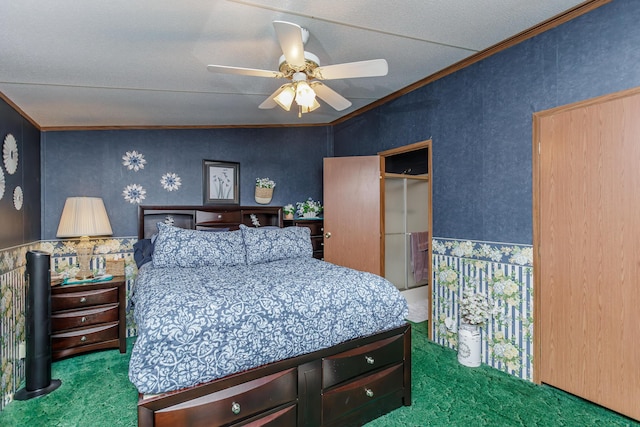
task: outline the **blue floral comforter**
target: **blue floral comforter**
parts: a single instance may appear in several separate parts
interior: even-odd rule
[[[158,393],[184,388],[272,362],[325,348],[344,341],[402,325],[408,312],[406,300],[392,284],[379,276],[345,268],[311,258],[296,258],[248,266],[181,268],[154,268],[151,262],[141,267],[131,298],[138,334],[130,360],[129,378],[141,393]]]

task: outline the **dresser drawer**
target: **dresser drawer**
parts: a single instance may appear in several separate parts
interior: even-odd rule
[[[297,416],[296,405],[292,405],[285,408],[261,417],[234,424],[230,427],[291,427],[297,425]]]
[[[51,314],[51,326],[53,331],[57,331],[82,327],[103,323],[116,322],[119,320],[119,304],[111,304],[103,306],[79,310],[59,311]]]
[[[384,340],[360,347],[323,359],[322,363],[323,377],[323,389],[325,389],[357,376],[367,373],[393,363],[401,362],[403,360],[404,344],[403,336],[399,335]]]
[[[59,333],[55,333],[51,336],[52,350],[57,351],[86,345],[111,340],[116,340],[120,337],[118,333],[119,323],[117,322],[86,328],[70,330]]]
[[[101,289],[55,294],[51,296],[51,308],[52,312],[71,309],[87,307],[97,305],[101,305],[118,302],[118,288],[113,288]]]
[[[324,394],[322,398],[322,414],[323,424],[326,424],[352,411],[356,410],[360,407],[371,403],[403,388],[403,368],[402,364],[398,364],[377,372],[337,387]]]
[[[251,381],[192,400],[154,412],[154,426],[199,425],[225,425],[239,422],[260,413],[297,400],[297,369],[294,368]],[[200,412],[205,405],[207,413],[215,415],[206,419],[201,419]]]

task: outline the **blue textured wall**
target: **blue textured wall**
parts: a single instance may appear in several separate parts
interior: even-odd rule
[[[0,98],[0,165],[4,178],[4,192],[0,200],[0,248],[7,248],[39,240],[41,231],[40,222],[40,137],[39,131],[3,100]],[[17,141],[18,153],[18,166],[15,174],[9,174],[2,159],[3,142],[8,134],[12,134]],[[13,197],[15,189],[19,186],[22,190],[24,199],[20,211],[15,208]]]
[[[140,184],[146,191],[146,197],[141,204],[152,205],[199,205],[203,202],[202,179],[202,159],[240,162],[240,196],[242,205],[255,205],[254,192],[256,178],[269,177],[277,183],[271,205],[277,206],[304,200],[308,197],[322,199],[322,159],[330,154],[330,128],[326,127],[183,130],[133,130],[44,132],[42,137],[43,179],[43,239],[54,239],[65,198],[71,196],[103,197],[115,236],[133,236],[137,234],[137,205],[124,200],[123,191],[128,184]],[[137,172],[123,166],[122,155],[133,150],[143,154],[147,163]],[[170,192],[162,188],[159,180],[166,172],[175,172],[181,179],[182,184],[179,190]]]
[[[148,191],[144,204],[200,204],[202,200],[201,179],[201,159],[237,161],[241,163],[242,204],[254,204],[252,187],[255,177],[269,176],[279,182],[272,203],[280,205],[310,197],[321,198],[322,156],[366,155],[429,138],[433,138],[433,191],[434,235],[439,237],[529,244],[532,240],[532,199],[531,190],[532,116],[534,112],[640,85],[640,11],[640,1],[616,0],[572,21],[335,127],[299,128],[191,130],[142,130],[46,132],[42,134],[42,198],[38,197],[39,172],[38,157],[29,147],[37,146],[38,132],[5,103],[0,101],[0,131],[22,133],[17,139],[30,166],[20,163],[20,181],[25,187],[25,205],[21,214],[10,210],[8,193],[0,202],[0,248],[35,240],[54,238],[64,199],[72,195],[104,196],[116,236],[135,235],[136,206],[123,200],[122,191],[126,184],[139,183]],[[143,153],[149,162],[143,171],[135,173],[123,168],[121,157],[125,152],[135,149]],[[172,170],[180,175],[183,185],[178,192],[168,193],[158,185],[161,174]],[[42,200],[42,234],[37,220]],[[12,191],[16,177],[12,175],[6,189]]]
[[[636,0],[616,0],[572,21],[484,60],[335,127],[334,132],[335,156],[366,155],[426,139],[433,138],[433,236],[450,238],[531,244],[532,240],[532,116],[534,112],[626,89],[640,85],[640,3]]]

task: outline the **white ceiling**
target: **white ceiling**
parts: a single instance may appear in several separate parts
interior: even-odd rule
[[[123,126],[198,126],[266,124],[281,125],[328,123],[382,98],[583,2],[575,0],[322,0],[227,0],[121,0],[99,1],[58,0],[3,0],[0,9],[0,91],[41,128]],[[261,110],[257,106],[287,80],[210,73],[206,64],[227,65],[276,71],[281,52],[272,23],[275,19],[293,22],[309,30],[311,36],[304,49],[319,57],[322,66],[384,57],[390,66],[388,76],[323,81],[330,87],[351,101],[353,106],[339,113],[324,103],[318,110],[298,118],[293,108],[289,113],[281,109]]]

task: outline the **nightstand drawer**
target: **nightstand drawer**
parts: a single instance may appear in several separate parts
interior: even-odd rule
[[[403,360],[403,351],[404,343],[402,334],[387,339],[383,341],[377,342],[323,359],[323,387],[325,389],[344,381],[357,376]]]
[[[321,237],[312,237],[311,239],[312,247],[314,251],[323,250],[324,242],[323,238]]]
[[[318,220],[315,220],[311,221],[305,222],[301,224],[297,224],[297,226],[301,227],[305,227],[309,228],[311,232],[311,236],[321,236],[323,233],[323,221]]]
[[[110,304],[82,310],[63,311],[52,313],[51,320],[51,324],[52,330],[57,331],[88,326],[101,323],[117,322],[119,319],[119,304]]]
[[[55,294],[51,296],[51,311],[57,311],[64,310],[87,307],[96,305],[100,305],[118,302],[118,288],[109,288],[105,289],[99,289],[79,292],[75,292]]]
[[[60,333],[56,333],[51,336],[52,346],[53,351],[56,351],[105,341],[116,340],[119,338],[118,332],[119,324],[120,323],[117,322],[88,328],[71,330]]]

